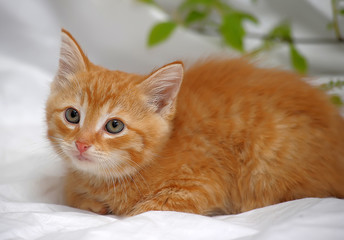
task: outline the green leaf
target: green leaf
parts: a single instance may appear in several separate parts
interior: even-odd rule
[[[202,20],[206,18],[208,14],[205,12],[195,11],[191,11],[187,16],[185,19],[185,24],[188,25],[189,25],[197,21],[198,21]]]
[[[291,44],[289,45],[290,49],[290,53],[292,64],[294,68],[295,69],[299,72],[302,73],[306,73],[308,69],[308,66],[307,61],[303,55],[295,48],[294,44]]]
[[[344,9],[341,9],[337,12],[339,12],[339,14],[344,16]]]
[[[151,47],[160,43],[166,40],[172,33],[176,27],[177,25],[176,23],[171,21],[166,21],[168,22],[161,22],[153,26],[153,28],[152,28],[148,38],[148,46]]]
[[[257,23],[258,22],[256,18],[249,14],[241,12],[231,12],[226,14],[223,18],[223,20],[219,30],[222,35],[224,39],[225,43],[233,48],[242,52],[244,51],[243,41],[244,37],[246,34],[245,30],[243,26],[243,20],[247,19],[255,23]]]
[[[335,105],[339,107],[342,106],[343,106],[343,102],[340,96],[336,95],[331,95],[330,97],[330,101]]]
[[[243,39],[246,33],[242,25],[242,19],[239,15],[235,14],[228,14],[224,17],[222,25],[220,27],[220,31],[224,39],[225,43],[233,48],[242,52],[244,51],[243,43]]]
[[[278,39],[282,41],[286,41],[291,43],[292,41],[290,24],[287,22],[282,22],[273,28],[269,33],[267,37],[269,39]]]

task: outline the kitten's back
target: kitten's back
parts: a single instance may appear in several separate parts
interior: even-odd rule
[[[302,81],[299,75],[279,70],[255,68],[244,60],[240,59],[230,60],[213,60],[196,65],[187,72],[179,95],[176,120],[174,137],[187,139],[191,137],[205,139],[196,146],[189,146],[190,140],[182,142],[180,148],[203,152],[207,155],[212,154],[226,165],[223,174],[232,174],[232,179],[238,187],[238,197],[244,206],[241,211],[265,205],[307,196],[331,196],[344,197],[344,122],[337,110],[330,102],[325,94]],[[219,153],[223,153],[223,157],[219,157]]]

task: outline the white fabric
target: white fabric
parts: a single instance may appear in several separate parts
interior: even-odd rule
[[[344,233],[343,225],[344,205],[343,200],[333,199],[304,199],[263,208],[237,215],[216,217],[206,217],[197,215],[173,212],[149,212],[136,216],[122,219],[114,216],[103,216],[58,205],[37,203],[10,202],[1,198],[0,239],[42,239],[46,240],[61,239],[65,240],[86,239],[139,239],[191,239],[260,239],[265,240],[270,239],[274,240],[283,239],[343,239]]]
[[[71,1],[65,0],[53,1],[0,0],[0,239],[122,239],[292,239],[344,239],[344,200],[334,199],[304,199],[271,206],[237,215],[213,217],[207,217],[190,214],[171,212],[149,212],[130,218],[121,218],[114,216],[101,216],[62,205],[62,179],[64,167],[62,163],[51,150],[45,136],[44,109],[45,101],[49,91],[49,85],[57,68],[60,39],[60,28],[64,27],[72,32],[93,62],[107,67],[131,72],[148,73],[151,69],[178,59],[186,60],[187,65],[198,58],[222,51],[213,39],[208,39],[180,28],[167,43],[148,50],[145,45],[148,30],[157,19],[163,19],[167,17],[158,11],[133,1],[125,0],[79,0]],[[337,67],[343,63],[343,54],[339,55],[342,46],[327,46],[325,55],[320,48],[318,54],[324,57],[311,68],[311,73],[322,75],[330,73],[344,77],[343,68]],[[278,64],[284,66],[288,63],[280,52],[271,57]],[[319,11],[321,17],[327,19],[326,11]],[[260,0],[260,12],[267,1]],[[313,4],[317,1],[308,1]]]

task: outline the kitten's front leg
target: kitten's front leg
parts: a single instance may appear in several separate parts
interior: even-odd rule
[[[172,211],[192,213],[200,214],[205,215],[216,215],[218,212],[225,213],[226,211],[219,208],[220,204],[214,201],[205,194],[198,193],[185,191],[180,191],[175,192],[171,191],[165,191],[158,193],[158,194],[140,202],[129,212],[128,216],[133,216],[144,212],[151,211]],[[215,212],[216,210],[216,214],[212,214]]]
[[[149,211],[179,211],[177,210],[173,208],[173,209],[165,205],[164,203],[166,200],[155,198],[156,199],[152,199],[146,200],[143,202],[138,203],[127,215],[129,216],[133,216]]]
[[[105,215],[111,213],[108,206],[96,200],[92,199],[83,199],[77,207],[81,209],[90,211],[94,212],[98,214]]]
[[[89,211],[95,212],[95,213],[103,215],[111,213],[108,206],[100,201],[97,200],[93,198],[89,197],[87,193],[78,193],[70,189],[66,189],[66,201],[68,205],[77,208]]]
[[[149,211],[171,211],[184,212],[202,214],[198,209],[187,202],[179,202],[179,200],[168,198],[170,197],[163,197],[159,198],[156,198],[148,200],[147,200],[136,205],[133,209],[128,215],[128,216],[132,216],[140,214]]]

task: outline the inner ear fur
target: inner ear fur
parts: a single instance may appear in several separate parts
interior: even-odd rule
[[[82,50],[80,46],[74,38],[69,32],[62,28],[61,33],[61,45],[60,50],[59,65],[55,80],[58,84],[62,85],[68,82],[70,77],[80,72],[88,70],[89,63],[88,59]]]
[[[184,71],[183,63],[178,61],[166,65],[153,72],[148,78],[143,81],[140,85],[147,97],[147,103],[158,113],[164,117],[166,117],[174,112],[174,107],[179,90],[183,79]]]

